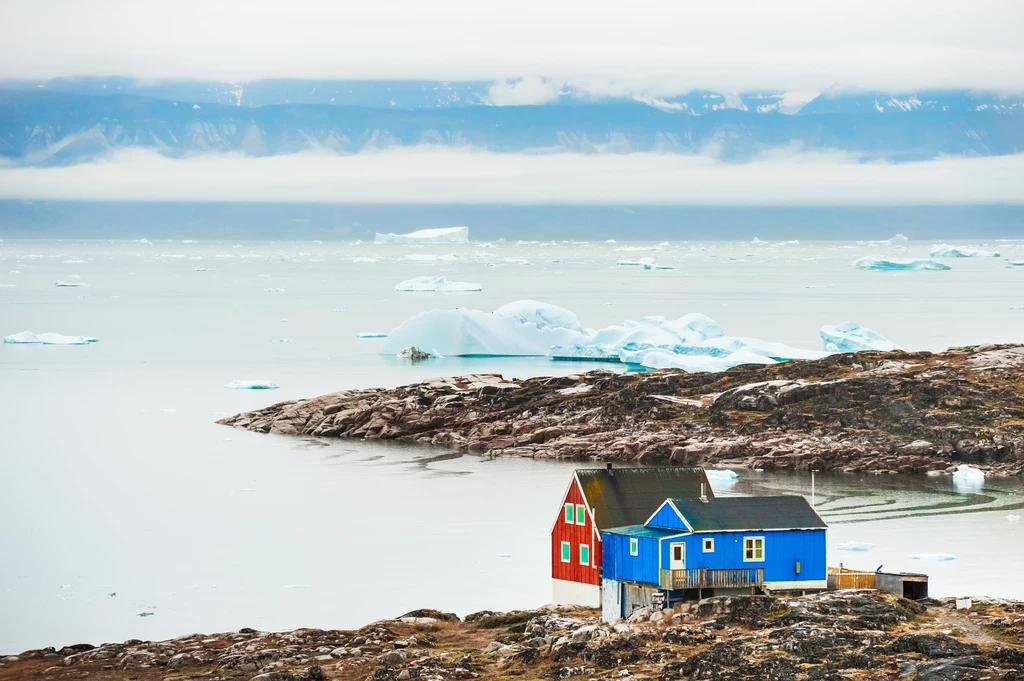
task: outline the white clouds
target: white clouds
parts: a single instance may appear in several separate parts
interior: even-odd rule
[[[697,88],[737,92],[752,89],[823,90],[833,86],[900,91],[959,87],[1006,91],[1024,91],[1024,4],[1016,0],[973,0],[868,0],[840,3],[815,0],[722,0],[700,3],[637,0],[627,5],[607,0],[520,0],[516,2],[466,0],[351,2],[296,0],[283,5],[275,0],[177,0],[173,4],[129,0],[6,0],[0,7],[0,77],[122,74],[153,78],[188,77],[240,80],[268,77],[343,78],[404,78],[511,81],[533,75],[518,96],[550,94],[547,85],[566,83],[584,91],[613,88],[660,98]]]
[[[979,158],[946,157],[915,163],[864,162],[842,153],[800,153],[779,149],[751,163],[730,164],[711,157],[648,153],[620,154],[497,154],[481,150],[438,147],[407,147],[342,156],[308,153],[274,157],[212,156],[173,160],[149,151],[126,150],[105,161],[58,168],[0,168],[0,199],[135,200],[305,202],[342,203],[680,205],[900,205],[1024,203],[1018,180],[1024,176],[1024,154]]]
[[[488,103],[498,106],[539,105],[555,101],[563,93],[562,84],[549,79],[534,77],[525,77],[516,81],[510,82],[503,80],[492,85],[488,90],[487,99]]]

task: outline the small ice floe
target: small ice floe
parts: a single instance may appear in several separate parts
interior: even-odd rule
[[[66,260],[62,261],[62,263],[67,264],[85,264],[87,261],[80,259],[68,259],[70,260]]]
[[[397,357],[401,359],[407,359],[414,363],[430,359],[439,357],[436,353],[424,351],[412,346],[410,346],[397,353]]]
[[[109,594],[108,592],[108,597],[116,597],[117,593],[115,592],[110,592]]]
[[[274,389],[278,389],[279,385],[274,382],[270,381],[242,380],[232,380],[223,387],[230,389],[246,389],[253,390]]]
[[[28,331],[21,332],[4,337],[3,342],[9,344],[32,344],[55,345],[85,345],[98,342],[98,338],[82,336],[67,336],[51,332],[46,332],[38,334]]]
[[[378,262],[376,258],[361,256],[352,259],[352,262],[358,264],[370,264]]]
[[[59,280],[53,284],[57,287],[88,287],[88,284],[81,282],[76,281],[74,282]]]
[[[283,288],[279,288],[273,287],[271,288],[266,288],[265,290],[266,292],[277,293],[282,293],[287,291]]]
[[[925,259],[891,258],[883,258],[866,256],[854,261],[852,265],[855,269],[868,270],[891,271],[924,271],[929,270],[933,271],[950,270],[950,266],[935,260]]]
[[[271,341],[271,342],[276,343],[287,343],[292,342],[292,340],[288,338],[279,338],[281,339],[276,339]]]
[[[1020,515],[1011,513],[1011,514],[1006,515],[1005,518],[1008,521],[1019,521],[1021,517]]]
[[[1014,261],[1008,261],[1007,264],[1008,267],[1024,267],[1024,260],[1018,260]]]
[[[332,309],[332,312],[346,312],[347,310],[343,308],[336,308]]]
[[[155,613],[151,611],[145,611],[137,614],[137,616],[142,617],[146,617],[153,616]]]
[[[477,292],[482,291],[482,286],[478,283],[452,281],[442,276],[421,276],[400,282],[395,287],[395,291],[408,292]]]
[[[733,483],[738,479],[738,475],[734,471],[726,469],[727,470],[705,469],[705,473],[709,481],[713,483],[722,483],[726,484]]]
[[[837,544],[837,549],[843,551],[850,551],[863,552],[872,550],[875,546],[875,544],[868,542],[849,541]]]
[[[496,553],[495,557],[504,559],[508,559],[512,558],[512,554],[506,553]]]
[[[954,246],[947,244],[940,244],[932,247],[929,256],[934,257],[969,258],[978,257],[999,257],[999,253],[987,251],[970,247],[960,246]]]
[[[909,554],[908,558],[915,560],[929,561],[938,562],[951,561],[956,559],[956,555],[945,553],[927,553],[923,554]]]
[[[224,438],[223,437],[222,442],[231,442],[233,441],[232,438]]]
[[[1024,305],[1014,305],[1009,307],[1010,310],[1024,310]]]
[[[210,271],[210,268],[197,267],[192,269],[192,271],[197,272],[206,272]]]
[[[314,587],[312,585],[300,584],[291,584],[287,585],[283,585],[282,588],[287,589],[310,589]]]
[[[870,350],[881,351],[890,351],[900,349],[898,345],[877,333],[852,321],[846,321],[839,324],[822,326],[819,330],[819,335],[822,340],[824,349],[829,352],[839,352],[846,353]]]
[[[808,284],[804,286],[807,289],[815,289],[819,288],[828,289],[835,288],[835,284]]]
[[[374,339],[387,338],[389,334],[381,332],[357,332],[357,338],[366,339]]]
[[[282,318],[277,321],[280,323],[288,323],[290,319],[286,318]]]
[[[953,484],[956,491],[961,492],[971,492],[980,491],[984,485],[985,479],[985,472],[966,464],[958,465],[952,475]]]

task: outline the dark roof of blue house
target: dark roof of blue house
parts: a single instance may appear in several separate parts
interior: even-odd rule
[[[827,528],[826,524],[802,496],[771,496],[767,497],[720,497],[704,502],[698,499],[676,498],[670,500],[688,524],[695,532],[709,531],[802,529]]]
[[[689,534],[676,529],[670,529],[639,525],[631,525],[627,526],[613,528],[602,530],[603,533],[613,534],[632,537],[658,539],[670,536],[677,536],[681,534]]]
[[[703,467],[654,467],[577,469],[576,474],[587,502],[594,511],[595,521],[599,529],[645,523],[653,511],[668,498],[683,497],[699,497],[702,492],[710,498],[715,497]]]

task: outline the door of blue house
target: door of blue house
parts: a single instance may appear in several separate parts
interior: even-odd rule
[[[670,544],[670,564],[669,568],[672,570],[686,570],[686,544],[681,542]]]

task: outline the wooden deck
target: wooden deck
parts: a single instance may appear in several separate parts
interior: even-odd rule
[[[660,588],[667,590],[706,588],[739,588],[759,586],[763,585],[763,568],[725,569],[717,569],[697,568],[695,569],[675,570],[661,569],[660,574]]]

